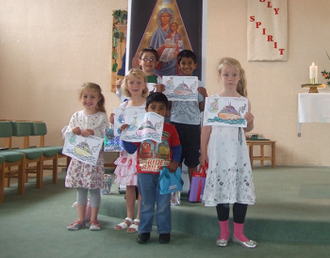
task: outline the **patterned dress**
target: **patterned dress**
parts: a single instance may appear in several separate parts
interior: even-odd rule
[[[215,206],[221,203],[230,203],[255,204],[255,191],[248,149],[246,142],[244,133],[242,128],[219,126],[212,126],[212,130],[209,141],[208,150],[209,167],[207,171],[207,174],[203,199],[205,206]]]
[[[114,172],[115,176],[115,183],[119,185],[127,185],[136,186],[137,184],[137,171],[136,167],[137,163],[137,152],[133,153],[135,154],[130,154],[125,151],[127,150],[123,150],[120,154],[120,156],[118,157],[114,163],[116,166],[116,168]],[[127,107],[128,101],[127,102],[121,103],[119,107]],[[145,107],[145,102],[143,105],[137,107]]]
[[[97,160],[96,166],[84,163],[75,159],[72,159],[69,166],[67,170],[67,174],[65,180],[65,186],[69,188],[84,188],[91,189],[102,188],[104,184],[103,178],[104,172],[104,165],[103,154],[102,149]],[[99,112],[93,115],[86,115],[83,110],[75,113],[71,118],[69,125],[65,131],[72,131],[73,127],[79,126],[81,130],[88,129],[94,129],[94,135],[103,138],[105,131],[109,126],[109,122],[106,114],[102,112]]]

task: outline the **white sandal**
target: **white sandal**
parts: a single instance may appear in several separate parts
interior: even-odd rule
[[[138,232],[138,228],[140,221],[139,219],[134,219],[133,223],[129,226],[126,232],[129,233],[134,234],[132,233],[136,233]],[[135,229],[130,231],[129,230],[129,229]]]
[[[126,217],[123,222],[120,223],[116,225],[117,226],[113,229],[118,230],[126,230],[131,224],[132,226],[133,220],[131,218],[127,217]],[[129,224],[127,223],[128,221],[129,223]],[[121,228],[118,228],[119,227]]]

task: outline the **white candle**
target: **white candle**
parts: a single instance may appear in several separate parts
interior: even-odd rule
[[[309,67],[309,79],[315,82],[316,84],[318,81],[318,66],[315,66],[313,62],[312,64],[313,65]]]

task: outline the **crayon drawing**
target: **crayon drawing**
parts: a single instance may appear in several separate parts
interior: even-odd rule
[[[141,142],[145,140],[152,140],[157,142],[161,142],[162,135],[164,122],[164,118],[161,116],[153,112],[148,112],[148,113],[132,116],[128,116],[126,119],[127,124],[129,124],[128,128],[121,133],[121,139],[130,142]]]
[[[203,125],[216,125],[236,127],[246,127],[247,123],[244,117],[248,109],[248,99],[241,97],[242,98],[220,97],[208,97],[206,98],[204,114]]]
[[[103,143],[103,139],[92,135],[88,137],[84,137],[79,135],[77,135],[71,132],[67,132],[65,135],[65,140],[63,148],[63,154],[64,154],[70,157],[78,160],[85,163],[95,166]]]
[[[165,91],[163,92],[167,97],[169,101],[197,101],[198,97],[198,90],[197,92],[198,84],[198,77],[196,76],[164,76],[163,79],[163,83],[165,86]]]
[[[126,117],[140,114],[144,114],[146,112],[144,107],[124,107],[122,108],[115,108],[114,111],[115,115],[114,120],[114,136],[120,136],[120,128],[123,124],[127,124]]]

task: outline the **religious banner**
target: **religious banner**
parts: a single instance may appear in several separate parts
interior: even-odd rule
[[[154,69],[154,73],[161,76],[180,75],[177,63],[177,57],[178,53],[185,49],[191,50],[196,54],[198,66],[193,75],[198,76],[201,81],[203,64],[202,55],[202,45],[205,39],[202,34],[203,22],[203,7],[206,1],[200,0],[189,1],[185,0],[129,0],[128,10],[129,18],[128,16],[127,51],[127,69],[135,68],[139,67],[138,61],[139,55],[142,49],[150,47],[154,48],[158,52],[159,58],[158,66]]]
[[[287,19],[287,0],[248,0],[248,10],[247,17],[248,21],[247,29],[248,51],[248,61],[287,61],[287,34],[288,30]]]

